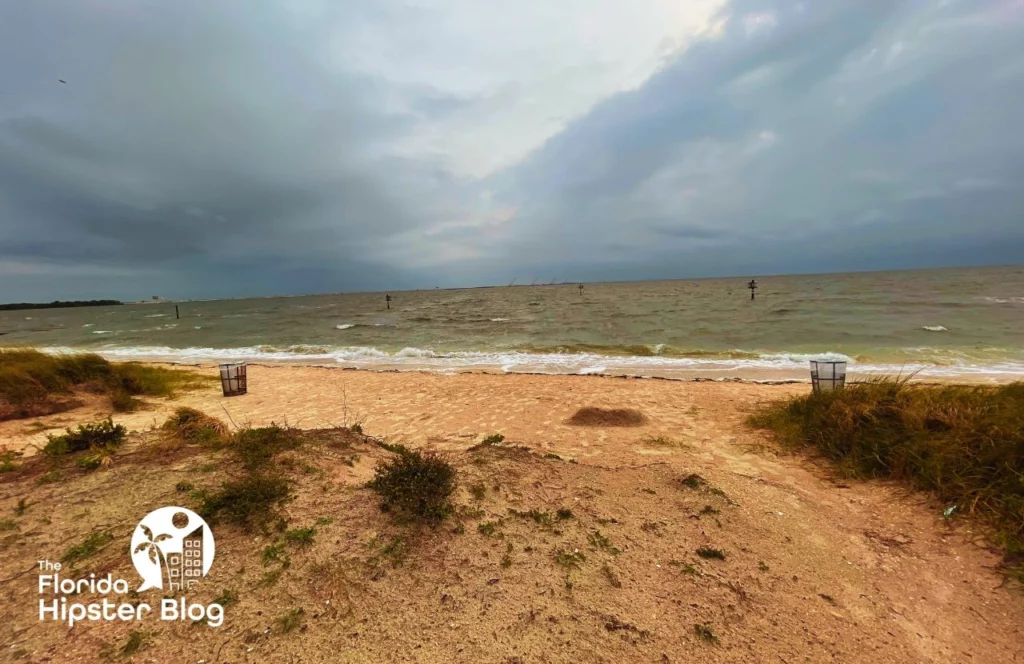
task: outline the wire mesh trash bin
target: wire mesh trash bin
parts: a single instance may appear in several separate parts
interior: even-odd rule
[[[246,363],[242,362],[238,363],[233,363],[223,364],[219,365],[222,388],[224,396],[233,396],[247,393],[247,380]]]
[[[813,392],[817,393],[830,391],[843,388],[845,384],[847,361],[811,361],[810,364]]]

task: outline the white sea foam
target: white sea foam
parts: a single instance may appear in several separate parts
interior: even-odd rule
[[[510,373],[516,373],[650,375],[672,376],[674,372],[691,375],[696,371],[706,375],[723,376],[746,369],[773,370],[807,373],[809,360],[816,359],[848,361],[850,372],[865,374],[916,374],[924,376],[991,375],[1024,375],[1024,360],[1001,360],[982,361],[962,355],[946,355],[939,365],[922,349],[920,360],[905,364],[859,363],[849,356],[834,352],[808,353],[771,353],[737,358],[719,357],[609,356],[590,353],[537,353],[518,351],[477,352],[473,351],[446,352],[410,347],[394,352],[387,352],[373,347],[294,345],[227,348],[174,348],[163,346],[135,347],[105,347],[93,350],[111,359],[195,362],[239,361],[292,362],[308,364],[340,364],[362,368],[390,368],[447,372],[463,369],[497,369]],[[68,348],[43,348],[48,352],[87,352]]]
[[[492,322],[506,322],[510,320],[511,319],[498,317],[499,318],[490,318],[489,321]]]
[[[975,298],[977,300],[992,304],[1024,304],[1024,296],[997,297],[985,296],[980,296]]]
[[[107,334],[111,333],[111,331],[103,330],[95,330],[91,332],[94,334]]]
[[[932,331],[948,331],[947,328],[941,325],[937,325],[933,326],[926,325],[922,327],[923,330]]]
[[[349,329],[355,327],[355,324],[341,324],[334,326],[339,330],[344,330]]]
[[[168,315],[169,314],[163,313],[158,313],[154,314],[147,315],[144,317],[149,318],[164,317]]]
[[[93,323],[88,323],[81,326],[85,328],[92,327],[96,324]]]

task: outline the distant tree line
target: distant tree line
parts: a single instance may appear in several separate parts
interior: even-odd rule
[[[115,300],[91,300],[87,301],[54,301],[50,303],[16,303],[0,304],[0,311],[39,309],[80,307],[118,305],[122,305],[123,302]]]

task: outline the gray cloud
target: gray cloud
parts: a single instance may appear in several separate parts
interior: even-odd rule
[[[609,3],[607,24],[596,27],[611,53],[649,37],[649,53],[634,49],[609,65],[597,50],[564,46],[576,30],[569,21],[561,33],[532,2],[492,20],[455,1],[429,10],[387,0],[350,7],[318,2],[155,2],[39,0],[11,5],[0,28],[0,267],[2,299],[165,294],[172,297],[323,291],[499,282],[534,273],[584,279],[682,276],[1003,262],[1024,260],[1024,196],[1016,185],[1024,175],[1024,51],[1024,7],[1008,0],[933,2],[735,0],[686,15],[686,37],[673,36],[653,1],[632,27]],[[654,74],[642,73],[656,53],[663,59]]]

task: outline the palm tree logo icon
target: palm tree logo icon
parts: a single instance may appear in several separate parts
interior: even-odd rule
[[[144,552],[148,552],[148,559],[162,569],[166,570],[169,576],[170,571],[166,563],[167,559],[166,555],[161,547],[161,543],[170,539],[172,536],[168,534],[163,534],[157,535],[154,539],[151,529],[140,523],[139,526],[147,540],[136,545],[132,553],[133,556]],[[170,579],[168,575],[168,586],[170,583]]]
[[[143,518],[136,527],[131,540],[129,551],[134,565],[143,581],[137,592],[155,588],[168,592],[185,591],[208,574],[214,557],[215,547],[213,536],[208,524],[196,513],[183,507],[169,506],[152,511]]]

